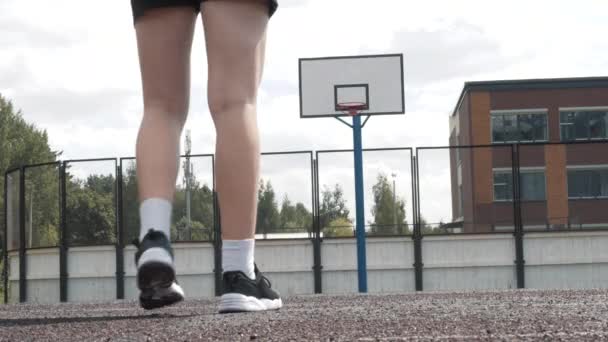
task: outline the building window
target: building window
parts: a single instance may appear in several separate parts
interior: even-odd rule
[[[543,171],[527,172],[523,171],[520,176],[520,182],[521,194],[522,200],[533,201],[545,200],[545,175]]]
[[[608,167],[604,168],[594,168],[586,169],[582,168],[570,169],[568,171],[568,196],[570,199],[593,198],[608,198]]]
[[[492,143],[528,142],[547,141],[547,112],[529,111],[523,111],[505,112],[491,112],[492,122]]]
[[[601,139],[608,139],[608,109],[604,109],[600,110],[596,109],[583,109],[577,110],[560,110],[560,131],[562,141]]]
[[[545,174],[543,170],[528,170],[522,169],[520,175],[521,200],[526,201],[538,201],[545,200]],[[494,201],[513,201],[513,188],[512,175],[511,171],[494,171]]]
[[[512,179],[511,172],[494,172],[494,201],[507,201],[512,200],[513,196]]]

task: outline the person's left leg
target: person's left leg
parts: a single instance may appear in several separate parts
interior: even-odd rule
[[[216,150],[216,181],[220,207],[223,245],[222,250],[223,288],[219,311],[223,313],[277,309],[283,305],[280,295],[272,289],[269,281],[261,273],[254,264],[254,251],[260,152],[257,119],[257,94],[262,74],[265,48],[266,27],[272,10],[268,0],[244,0],[220,1],[203,1],[202,11],[207,51],[209,76],[208,97],[209,107],[217,133]]]
[[[173,263],[173,252],[170,245],[170,226],[172,206],[179,161],[179,139],[187,117],[190,81],[190,53],[197,11],[190,6],[179,6],[175,7],[146,8],[145,13],[137,13],[134,7],[136,33],[143,89],[144,113],[137,140],[137,171],[140,205],[141,231],[137,242],[138,250],[136,254],[137,276],[137,284],[141,291],[140,300],[142,307],[149,309],[167,305],[183,299],[183,292],[175,280],[175,269]]]

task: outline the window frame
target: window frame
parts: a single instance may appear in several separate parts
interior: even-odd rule
[[[547,108],[533,108],[529,109],[517,109],[495,110],[490,110],[490,138],[492,144],[503,144],[524,143],[545,142],[549,142],[549,117]],[[514,140],[494,141],[494,118],[499,117],[503,117],[509,115],[515,115],[516,119],[516,128],[517,132],[521,132],[520,129],[520,116],[529,115],[529,114],[536,115],[544,115],[545,119],[545,139],[521,140]],[[503,124],[503,135],[504,133],[504,122]]]
[[[531,200],[520,198],[520,202],[543,202],[547,201],[547,184],[546,169],[543,165],[539,167],[520,167],[520,174],[529,173],[542,173],[544,180],[544,199],[535,199]],[[496,173],[508,174],[511,175],[510,179],[512,183],[512,169],[510,168],[492,168],[492,178],[493,202],[498,203],[503,203],[514,202],[512,197],[513,191],[511,191],[511,198],[505,199],[496,199],[496,193],[495,189],[496,183],[494,183],[494,177]],[[511,184],[511,188],[513,189],[513,184]],[[521,193],[519,197],[523,197]],[[508,186],[508,182],[506,185]]]
[[[570,125],[574,126],[574,123],[566,123],[562,122],[562,113],[573,112],[577,113],[579,112],[583,113],[590,112],[604,111],[608,117],[608,106],[588,106],[586,107],[558,107],[559,114],[560,140],[561,142],[580,141],[585,141],[608,140],[608,124],[606,125],[605,130],[605,136],[598,138],[592,138],[590,132],[589,119],[586,119],[586,125],[587,137],[583,138],[565,139],[563,133],[562,126]]]
[[[512,170],[502,169],[493,169],[492,178],[493,202],[512,202],[513,200],[512,196],[513,192],[512,175]],[[501,199],[497,199],[496,194],[497,194],[496,190],[496,186],[498,185],[507,187],[507,191],[508,190],[509,184],[508,182],[504,183],[496,183],[495,180],[496,174],[506,174],[511,176],[511,198]]]
[[[589,165],[567,165],[566,170],[566,176],[567,188],[568,200],[599,200],[608,199],[608,195],[602,196],[577,196],[579,197],[570,196],[570,192],[569,171],[604,171],[608,172],[608,164],[591,164]]]

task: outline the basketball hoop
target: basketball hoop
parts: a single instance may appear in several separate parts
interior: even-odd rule
[[[299,95],[300,118],[332,117],[351,129],[353,137],[353,160],[355,184],[356,223],[357,267],[358,288],[360,292],[367,292],[366,238],[364,174],[363,163],[363,143],[362,130],[370,117],[377,115],[404,114],[405,109],[404,98],[403,54],[385,54],[377,55],[306,58],[300,58],[298,67],[299,79]]]
[[[357,115],[361,110],[367,109],[367,105],[363,102],[342,102],[337,104],[336,108],[346,114],[353,116]]]

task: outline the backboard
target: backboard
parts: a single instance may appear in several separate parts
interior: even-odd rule
[[[351,102],[357,102],[365,104],[365,109],[360,111],[360,115],[380,115],[403,114],[405,110],[404,97],[403,54],[387,54],[381,55],[344,56],[338,57],[304,58],[299,59],[300,118],[346,116],[338,107],[338,103]]]

